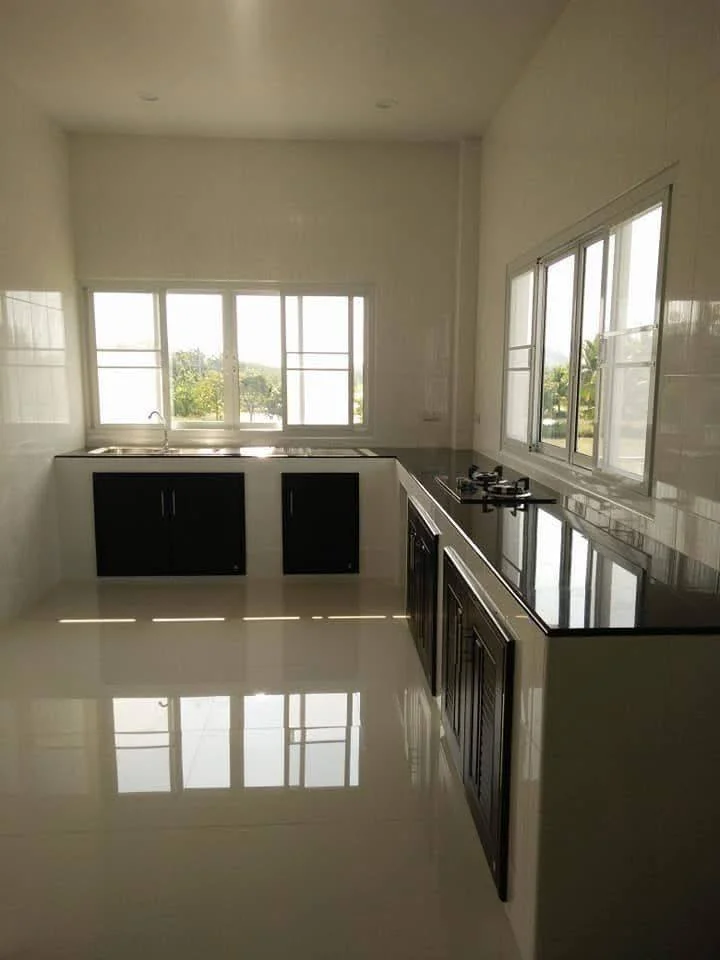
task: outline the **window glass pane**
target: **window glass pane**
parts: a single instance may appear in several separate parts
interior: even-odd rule
[[[614,250],[612,269],[608,274],[608,331],[623,330],[655,324],[656,318],[656,301],[662,218],[662,203],[614,228],[611,234]]]
[[[295,296],[287,296],[285,299],[285,321],[286,351],[300,351],[299,316],[299,297]]]
[[[530,399],[529,395],[530,383],[530,372],[510,370],[507,376],[507,391],[505,415],[505,432],[508,437],[524,442],[528,442],[528,427]]]
[[[610,235],[605,324],[607,336],[602,377],[601,439],[600,460],[603,466],[632,477],[643,478],[645,470],[647,429],[652,400],[652,372],[651,363],[655,345],[656,329],[641,331],[639,327],[653,327],[657,320],[656,303],[663,206],[659,204],[614,228]]]
[[[99,401],[100,422],[107,424],[146,424],[149,412],[155,409],[161,409],[161,401],[162,395],[160,370],[145,368],[137,369],[99,368],[98,373]]]
[[[509,346],[520,346],[530,344],[532,340],[532,325],[534,282],[534,271],[529,271],[512,279],[510,291],[510,319]]]
[[[153,293],[145,292],[94,292],[93,297],[93,307],[96,345],[97,349],[159,349],[159,341],[155,319],[155,297]]]
[[[651,363],[656,333],[656,328],[630,331],[608,339],[608,359],[614,363]]]
[[[97,350],[99,417],[101,423],[110,424],[145,423],[150,410],[161,407],[162,389],[160,371],[151,369],[160,367],[159,339],[155,313],[155,297],[153,293],[123,292],[94,292],[93,297],[93,310]]]
[[[153,351],[142,352],[140,351],[98,351],[97,356],[98,367],[127,367],[131,368],[160,367],[160,353]]]
[[[348,298],[343,296],[303,296],[302,301],[302,340],[297,349],[302,352],[349,352],[349,307]]]
[[[521,368],[522,369],[528,369],[530,364],[530,347],[525,348],[514,348],[509,350],[508,355],[508,367],[511,369]]]
[[[651,366],[630,367],[616,367],[609,372],[603,398],[604,433],[601,457],[604,464],[619,472],[640,478],[644,475],[647,429],[650,402]]]
[[[166,304],[168,345],[171,370],[171,399],[174,425],[184,427],[202,424],[222,423],[224,416],[223,329],[222,295],[218,293],[186,293],[172,292],[167,294]]]
[[[288,353],[287,360],[288,369],[323,369],[348,370],[349,354],[319,353]]]
[[[348,376],[346,372],[292,371],[287,373],[287,404],[289,424],[321,425],[348,424]]]
[[[564,449],[567,443],[570,359],[573,316],[575,254],[571,254],[547,267],[545,306],[541,441]]]
[[[353,300],[353,420],[354,424],[363,424],[365,416],[364,403],[364,298],[356,296]]]
[[[281,297],[276,294],[241,294],[236,297],[240,423],[262,424],[265,428],[282,428],[282,404],[281,381],[282,357],[281,334]]]
[[[602,272],[605,241],[600,240],[585,248],[584,261],[582,307],[582,319],[579,378],[578,383],[578,420],[575,450],[590,457],[594,455],[594,445],[598,373],[599,369],[599,342],[602,300]]]

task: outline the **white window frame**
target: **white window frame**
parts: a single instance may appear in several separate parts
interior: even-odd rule
[[[670,168],[621,197],[556,238],[509,265],[506,277],[505,337],[502,397],[502,448],[524,457],[536,457],[575,473],[579,470],[589,476],[598,475],[598,479],[609,479],[632,492],[649,496],[652,484],[658,385],[657,373],[660,355],[670,209],[674,173]],[[599,419],[602,409],[603,381],[606,376],[601,363],[597,380],[595,444],[592,457],[576,451],[582,312],[582,298],[586,249],[598,240],[605,239],[602,270],[601,311],[605,318],[608,262],[608,237],[614,227],[659,204],[663,205],[654,319],[655,336],[652,355],[648,364],[651,376],[643,477],[639,478],[599,464]],[[574,250],[576,258],[568,406],[568,441],[565,450],[541,440],[544,328],[545,268]],[[506,435],[506,413],[510,348],[509,344],[511,311],[510,294],[513,279],[527,272],[534,273],[533,341],[530,347],[531,365],[529,400],[528,435],[524,442]],[[600,346],[602,354],[607,337],[601,325]]]
[[[92,294],[100,292],[147,293],[154,295],[156,323],[158,327],[161,361],[161,412],[167,419],[169,431],[175,442],[183,441],[190,445],[210,441],[227,442],[231,440],[276,443],[280,440],[362,438],[366,441],[371,435],[373,394],[374,289],[368,284],[294,284],[179,281],[148,282],[87,280],[80,283],[86,330],[85,342],[86,348],[85,366],[87,373],[86,407],[89,443],[116,440],[143,442],[156,441],[163,428],[159,423],[103,423],[100,418],[98,369]],[[285,330],[285,307],[286,297],[322,296],[348,297],[348,377],[349,385],[348,424],[287,425],[287,356]],[[217,293],[223,296],[223,370],[225,381],[225,404],[231,415],[217,426],[207,423],[176,427],[172,426],[171,380],[166,315],[166,296],[168,292],[197,293]],[[253,424],[240,422],[238,387],[237,317],[235,311],[235,295],[279,294],[281,305],[281,360],[282,428],[268,428],[267,424]],[[364,300],[363,331],[363,422],[354,423],[353,384],[354,373],[353,302],[356,297]]]

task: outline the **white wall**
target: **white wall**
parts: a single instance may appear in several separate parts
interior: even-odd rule
[[[457,145],[292,142],[79,135],[71,137],[71,184],[78,273],[83,280],[132,278],[373,283],[376,290],[376,327],[374,361],[373,437],[376,443],[434,445],[449,440],[453,327],[455,312],[459,161]],[[469,433],[469,406],[466,402],[464,428]]]
[[[0,620],[12,615],[50,586],[59,576],[57,521],[52,484],[52,456],[82,444],[84,437],[71,235],[69,221],[66,144],[64,136],[9,84],[0,78],[0,355]]]
[[[475,427],[475,446],[496,452],[500,442],[501,369],[507,264],[670,164],[677,164],[671,217],[656,456],[654,502],[644,504],[656,514],[651,521],[587,497],[593,519],[604,525],[638,527],[708,563],[720,563],[720,416],[720,54],[720,3],[710,0],[572,0],[496,116],[483,141],[478,329],[475,410],[481,421]]]

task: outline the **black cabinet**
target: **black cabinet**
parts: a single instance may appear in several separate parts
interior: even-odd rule
[[[95,473],[93,480],[97,572],[99,576],[228,575],[245,574],[245,535],[244,474]]]
[[[282,473],[283,573],[288,574],[359,573],[359,475],[355,473]]]
[[[510,729],[512,706],[513,643],[451,559],[446,554],[444,564],[443,672],[442,684],[443,707],[452,742],[452,750],[462,776],[468,800],[500,897],[506,898],[510,757]]]
[[[423,518],[412,502],[408,501],[407,527],[406,582],[406,612],[408,616],[408,624],[432,693],[436,694],[436,641],[439,537]]]

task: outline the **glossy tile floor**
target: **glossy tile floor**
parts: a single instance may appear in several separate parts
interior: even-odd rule
[[[437,708],[427,693],[405,620],[401,594],[385,584],[330,582],[319,584],[110,584],[60,588],[32,611],[0,631],[0,957],[5,958],[268,958],[517,959],[517,954],[457,780],[444,757]],[[102,623],[61,622],[102,617]]]

